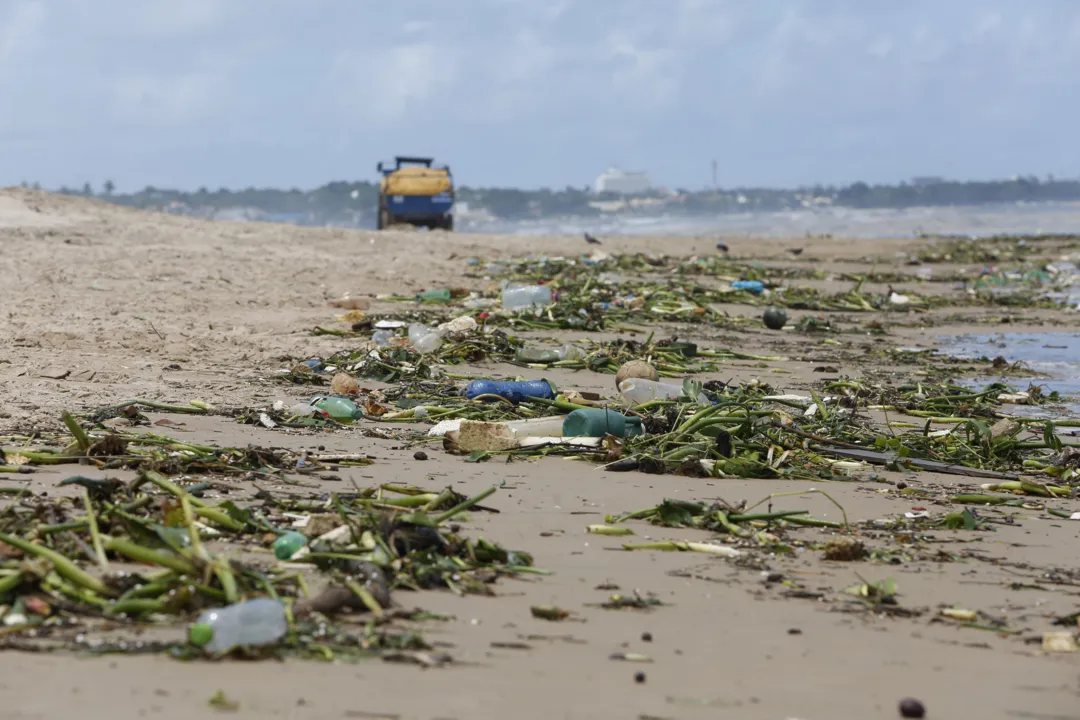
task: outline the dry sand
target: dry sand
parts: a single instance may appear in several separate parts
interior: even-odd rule
[[[469,464],[435,449],[425,464],[392,441],[373,440],[354,433],[285,433],[236,424],[225,418],[185,418],[188,440],[224,444],[251,443],[371,453],[376,463],[341,475],[358,483],[407,482],[474,493],[496,482],[506,486],[489,501],[501,514],[474,514],[465,529],[530,553],[552,576],[499,582],[494,599],[429,592],[397,600],[456,618],[423,627],[429,639],[446,644],[458,664],[430,671],[375,661],[360,664],[181,663],[158,657],[77,658],[64,655],[0,654],[0,718],[189,718],[215,715],[206,700],[219,688],[241,705],[232,716],[246,718],[801,718],[895,718],[901,697],[919,697],[933,718],[1078,718],[1078,654],[1049,655],[1027,640],[1050,630],[1053,617],[1077,611],[1076,576],[1046,577],[1049,568],[1075,569],[1076,524],[1034,518],[987,534],[933,532],[940,549],[958,555],[957,562],[828,563],[810,549],[792,559],[770,558],[768,567],[828,598],[861,579],[896,578],[904,607],[931,609],[918,619],[890,618],[850,610],[844,602],[786,597],[784,584],[763,582],[761,571],[703,555],[618,552],[619,539],[586,535],[584,526],[612,513],[648,507],[663,498],[757,500],[770,493],[808,488],[809,483],[605,473],[586,464],[550,458],[534,462]],[[464,257],[576,254],[585,249],[578,237],[481,236],[312,229],[260,224],[211,223],[17,190],[0,192],[0,244],[4,279],[0,364],[0,433],[55,427],[61,409],[88,409],[138,396],[182,403],[197,397],[222,406],[260,406],[277,399],[303,399],[305,390],[274,382],[273,374],[294,359],[330,354],[350,341],[310,335],[311,327],[335,323],[326,299],[348,292],[415,291],[446,285],[479,286],[460,276]],[[797,359],[763,369],[745,361],[710,379],[745,381],[758,375],[793,392],[814,383],[815,352],[799,336],[705,331],[686,327],[680,335],[708,346],[786,353]],[[841,268],[873,254],[882,269],[917,242],[838,239],[815,241],[799,261]],[[877,482],[827,484],[853,521],[907,511],[912,504]],[[713,252],[714,239],[604,238],[607,252],[650,251],[679,255]],[[941,605],[958,605],[1006,618],[1019,635],[1006,636],[934,620]],[[590,608],[611,594],[602,585],[654,593],[669,605],[648,613]],[[783,249],[809,241],[768,239],[732,246],[733,256],[790,262]],[[857,361],[862,350],[886,339],[845,339],[843,372],[855,376],[903,369],[863,367]],[[561,385],[610,392],[611,376],[565,372],[553,378]],[[552,623],[530,617],[530,605],[557,605],[575,612],[578,621]],[[703,540],[707,534],[635,525],[638,536]],[[31,488],[44,491],[68,474],[61,469],[33,474]],[[836,518],[837,510],[820,497],[797,501],[819,517]],[[907,482],[965,485],[963,478],[922,473]],[[608,655],[622,651],[646,653],[653,663],[613,662]],[[907,329],[887,342],[909,342],[926,331]],[[1076,319],[1033,314],[1030,321],[1076,323]],[[732,306],[732,313],[757,314],[753,308]]]

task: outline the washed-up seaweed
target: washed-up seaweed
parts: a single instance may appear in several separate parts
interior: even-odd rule
[[[423,617],[419,611],[404,610],[390,599],[397,590],[444,588],[461,593],[491,593],[490,584],[503,575],[534,571],[529,553],[506,550],[489,540],[464,538],[454,521],[469,510],[493,510],[480,504],[495,488],[470,498],[450,490],[432,491],[410,486],[382,486],[353,493],[282,497],[263,490],[245,498],[212,501],[205,493],[237,491],[236,486],[166,476],[157,451],[216,459],[204,472],[234,469],[217,449],[178,444],[165,438],[128,438],[123,458],[140,457],[138,478],[131,482],[76,475],[59,484],[80,490],[76,497],[19,496],[0,513],[0,595],[6,627],[0,646],[41,651],[65,648],[93,653],[164,652],[187,659],[201,656],[199,649],[180,641],[157,643],[114,638],[116,634],[193,618],[199,611],[264,596],[283,600],[291,609],[291,632],[268,648],[238,651],[255,657],[298,657],[321,660],[356,658],[432,649],[414,630],[389,628],[390,621]],[[284,535],[297,517],[304,517],[312,541],[291,563],[223,550],[238,543],[257,547]],[[22,456],[31,462],[70,461],[96,465],[92,450],[98,435],[74,424],[72,441],[60,452],[6,450],[5,459]],[[285,456],[270,453],[246,461],[258,468]],[[359,626],[349,627],[349,616],[368,614]],[[187,462],[183,472],[193,473],[195,462]],[[311,582],[326,586],[313,595]],[[343,624],[328,619],[344,614]]]

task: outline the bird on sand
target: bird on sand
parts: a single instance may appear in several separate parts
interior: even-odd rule
[[[729,252],[729,248],[725,243],[721,242],[717,242],[716,249],[720,252],[726,253]]]
[[[598,245],[602,244],[601,241],[591,235],[585,231],[584,235],[585,243]]]

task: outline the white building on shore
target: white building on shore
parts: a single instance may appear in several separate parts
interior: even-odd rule
[[[613,167],[608,169],[597,178],[595,188],[598,193],[608,192],[626,195],[640,194],[650,190],[651,185],[646,173],[625,171]]]

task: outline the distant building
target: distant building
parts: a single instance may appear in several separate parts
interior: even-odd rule
[[[651,184],[645,172],[633,172],[623,171],[616,168],[609,168],[597,178],[595,188],[598,193],[608,192],[626,195],[639,194],[649,191]]]

